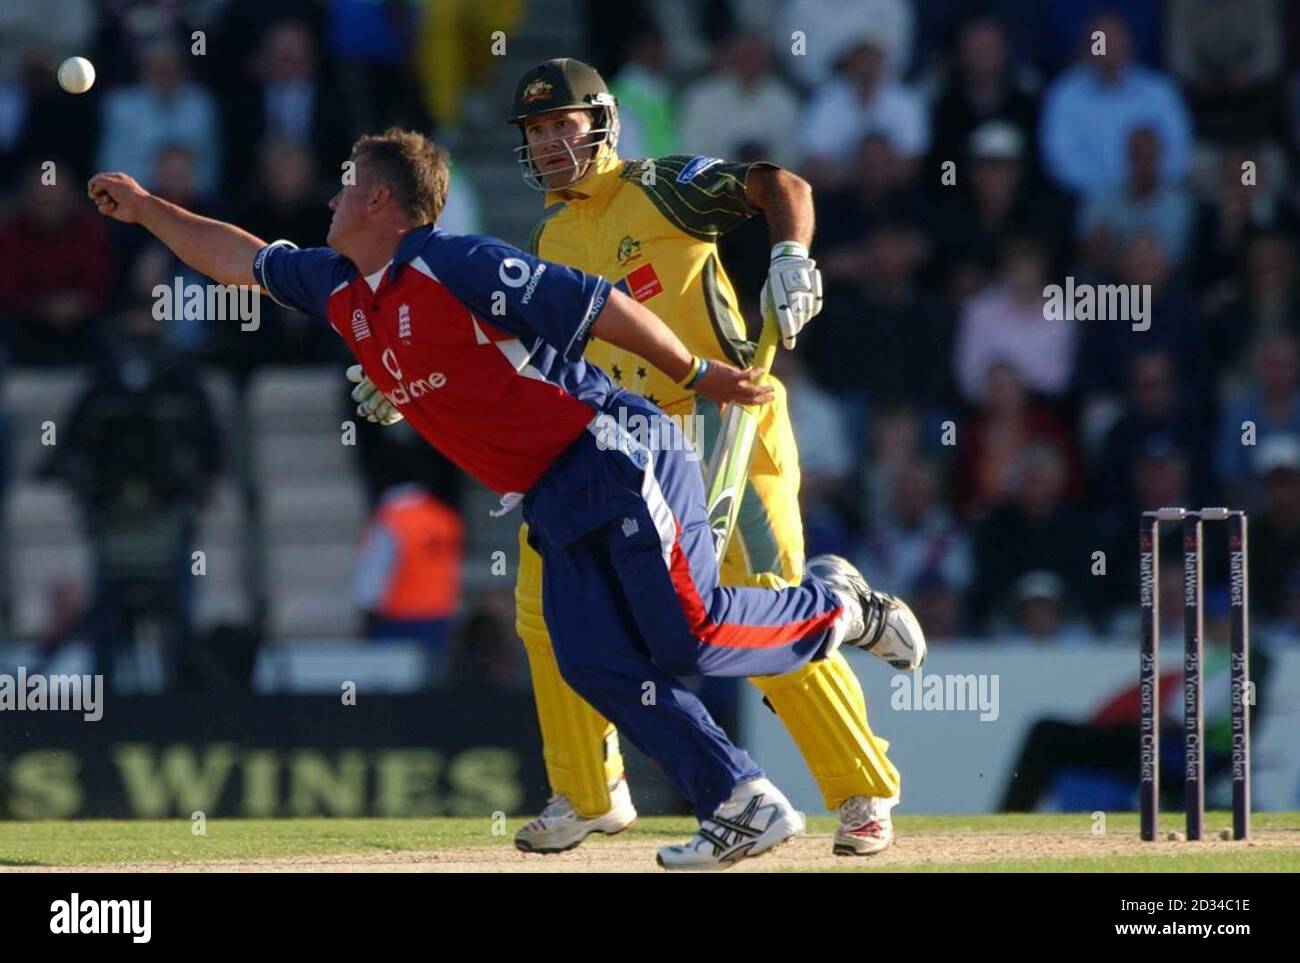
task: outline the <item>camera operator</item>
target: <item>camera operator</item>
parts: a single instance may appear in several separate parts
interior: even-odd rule
[[[79,500],[94,559],[94,596],[90,615],[97,671],[112,685],[116,673],[116,658],[127,642],[138,645],[142,623],[153,622],[159,635],[165,673],[174,681],[186,656],[192,636],[194,577],[191,568],[198,517],[220,465],[220,433],[197,368],[166,345],[148,308],[124,312],[93,371],[90,383],[74,404],[45,474],[71,483]]]

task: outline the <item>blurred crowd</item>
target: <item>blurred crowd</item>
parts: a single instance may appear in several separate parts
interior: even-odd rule
[[[819,223],[814,248],[826,281],[825,310],[780,362],[800,443],[808,554],[834,550],[855,559],[871,581],[909,598],[932,637],[1022,637],[1073,644],[1131,633],[1137,603],[1136,518],[1143,507],[1229,504],[1251,511],[1251,601],[1257,628],[1287,641],[1300,637],[1300,295],[1295,243],[1300,155],[1300,10],[1276,0],[668,0],[587,1],[574,50],[603,71],[621,103],[623,157],[685,153],[779,162],[814,184]],[[459,150],[505,110],[488,96],[492,72],[528,66],[488,54],[490,30],[512,31],[530,13],[524,0],[474,2],[5,0],[0,28],[0,256],[0,345],[12,366],[91,365],[128,330],[142,337],[154,286],[199,279],[143,233],[101,220],[80,197],[87,172],[126,169],[164,197],[271,238],[323,239],[342,158],[356,134],[394,122],[421,129]],[[260,336],[240,337],[237,325],[190,316],[157,332],[169,353],[243,377],[264,364],[346,363],[342,343],[325,327],[263,301]],[[422,455],[402,461],[370,434],[359,448],[373,506],[382,511],[384,491],[417,479],[454,510],[462,494],[455,471]],[[1073,285],[1136,284],[1149,293],[1146,319],[1061,320],[1045,316],[1045,288]],[[751,315],[766,270],[767,242],[761,217],[724,239],[724,261]],[[52,65],[73,52],[91,57],[100,77],[91,94],[73,99],[52,85]],[[507,608],[494,601],[461,621],[476,638],[511,635]],[[480,230],[471,192],[454,190],[448,230]],[[368,595],[378,599],[383,543],[369,551]],[[1218,584],[1227,576],[1213,551],[1206,573]]]

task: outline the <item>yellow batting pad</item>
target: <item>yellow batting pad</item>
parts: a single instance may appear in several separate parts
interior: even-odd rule
[[[516,627],[527,651],[544,750],[544,758],[552,793],[567,795],[580,816],[591,818],[604,814],[612,807],[608,787],[623,775],[623,763],[615,727],[589,705],[562,679],[544,621],[542,605],[542,568],[540,556],[527,543],[527,526],[521,527],[519,543],[519,571],[516,586]]]
[[[837,652],[826,660],[810,663],[799,671],[782,676],[754,678],[750,680],[765,696],[791,735],[821,789],[826,806],[832,811],[850,796],[893,797],[900,789],[900,774],[887,757],[888,742],[874,735],[869,728],[861,686],[844,656]]]

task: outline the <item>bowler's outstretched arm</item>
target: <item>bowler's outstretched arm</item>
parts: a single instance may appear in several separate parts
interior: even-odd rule
[[[267,243],[234,225],[201,216],[153,195],[142,187],[129,175],[121,173],[99,173],[88,182],[88,194],[102,214],[123,222],[139,224],[151,233],[192,269],[222,284],[257,286],[253,272],[254,257]]]

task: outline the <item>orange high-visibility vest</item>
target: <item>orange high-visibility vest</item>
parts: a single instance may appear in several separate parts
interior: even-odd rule
[[[385,500],[377,510],[374,523],[388,530],[397,546],[397,559],[387,587],[381,598],[377,615],[390,619],[417,620],[451,617],[459,606],[464,538],[463,523],[458,513],[441,501],[425,493],[411,492]]]

